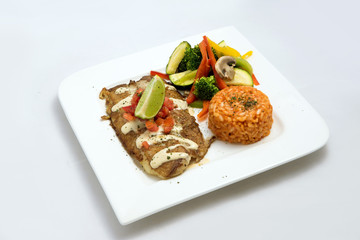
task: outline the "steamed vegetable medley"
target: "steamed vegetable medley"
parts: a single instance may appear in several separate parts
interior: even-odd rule
[[[203,41],[193,47],[186,41],[181,42],[175,49],[171,55],[168,63],[166,67],[166,74],[152,71],[150,75],[157,75],[164,79],[170,80],[175,87],[180,90],[191,89],[186,100],[189,105],[193,107],[204,108],[197,116],[200,121],[206,119],[208,110],[209,102],[218,91],[232,85],[252,86],[259,84],[254,76],[252,67],[246,59],[252,55],[252,50],[242,56],[237,50],[226,45],[225,41],[222,41],[218,44],[210,40],[208,37],[204,36]]]

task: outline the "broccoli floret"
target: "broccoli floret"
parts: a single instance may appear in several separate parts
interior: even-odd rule
[[[199,68],[202,58],[201,51],[197,44],[193,49],[192,47],[192,51],[187,54],[187,62],[186,64],[187,70],[192,70],[190,71],[197,70]]]
[[[194,70],[198,69],[202,59],[202,57],[199,46],[197,45],[196,45],[192,48],[186,48],[184,57],[180,63],[178,68],[178,72],[182,72],[188,70]]]
[[[196,45],[192,48],[186,48],[184,57],[180,63],[178,67],[178,71],[176,72],[182,72],[188,70],[192,70],[190,71],[197,70],[199,67],[202,59],[202,55],[200,49],[198,45]],[[218,59],[218,58],[214,49],[212,47],[212,50],[216,59]]]
[[[177,69],[177,72],[183,72],[187,70],[185,58],[185,55],[184,57],[181,61]]]
[[[197,97],[198,99],[205,100],[211,100],[212,98],[219,90],[216,86],[215,84],[215,80],[214,76],[209,76],[211,77],[202,77],[198,80],[195,83],[195,88],[194,93]]]

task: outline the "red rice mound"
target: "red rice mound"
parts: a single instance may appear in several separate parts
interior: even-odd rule
[[[208,126],[216,136],[218,139],[233,143],[249,144],[254,143],[269,135],[273,123],[272,112],[272,106],[267,96],[262,92],[253,87],[243,86],[231,86],[220,91],[214,96],[210,102],[209,111],[209,119]]]

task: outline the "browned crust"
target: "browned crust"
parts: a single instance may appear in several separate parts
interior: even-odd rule
[[[184,172],[188,166],[186,159],[180,159],[167,162],[155,169],[150,166],[150,162],[153,156],[159,151],[167,147],[177,144],[179,141],[171,140],[161,144],[151,145],[148,150],[143,148],[139,149],[136,146],[136,138],[146,130],[142,129],[137,133],[132,131],[125,135],[121,131],[121,127],[128,121],[123,118],[123,108],[116,112],[112,112],[111,109],[115,104],[129,95],[129,93],[115,94],[115,90],[120,87],[133,85],[140,86],[146,85],[147,82],[151,80],[151,76],[145,76],[136,82],[131,80],[129,84],[122,84],[109,89],[103,88],[99,95],[100,99],[106,100],[106,112],[110,120],[110,124],[115,131],[117,136],[125,149],[132,158],[139,162],[147,173],[160,177],[162,179],[166,179],[174,177]],[[191,157],[191,161],[199,162],[206,154],[210,144],[205,142],[202,134],[193,116],[191,116],[187,110],[174,110],[170,112],[176,123],[181,125],[183,129],[180,133],[181,136],[196,142],[200,147],[196,150],[188,150],[180,146],[172,150],[172,152],[187,152]],[[165,96],[183,100],[183,98],[177,91],[166,89]]]

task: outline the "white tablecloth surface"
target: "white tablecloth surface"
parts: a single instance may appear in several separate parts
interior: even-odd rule
[[[1,96],[0,107],[2,114],[0,121],[0,239],[103,239],[328,239],[360,239],[360,159],[359,155],[360,115],[360,64],[359,2],[350,0],[338,1],[193,1],[86,1],[30,1],[0,1],[0,66]],[[287,164],[166,210],[126,226],[120,225],[66,118],[58,100],[57,91],[62,80],[74,72],[93,65],[192,35],[229,25],[236,27],[295,87],[320,114],[326,121],[330,130],[330,138],[326,146],[312,154]]]

